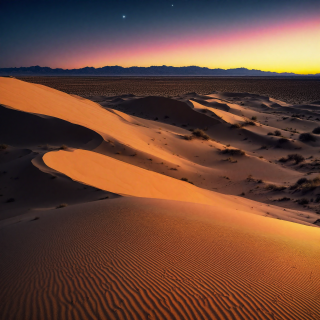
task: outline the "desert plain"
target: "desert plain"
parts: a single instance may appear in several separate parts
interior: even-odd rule
[[[100,78],[90,80],[51,77],[34,79],[1,77],[0,85],[0,319],[320,319],[320,110],[319,81],[297,80],[283,90],[279,81],[268,82],[268,86],[254,79],[243,80],[241,89],[237,79],[217,85],[206,81],[197,86],[179,80],[157,79],[150,88],[144,78],[145,87],[139,89],[133,79],[129,89],[114,83],[112,90],[106,85],[95,90],[95,81],[113,81]],[[159,91],[162,81],[167,81],[165,89]]]

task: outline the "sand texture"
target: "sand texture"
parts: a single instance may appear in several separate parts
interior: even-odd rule
[[[0,319],[320,319],[320,209],[319,153],[320,141],[317,133],[311,133],[319,125],[320,105],[312,103],[297,106],[261,95],[235,92],[202,94],[190,93],[171,98],[152,96],[139,97],[131,95],[85,99],[44,86],[9,78],[0,79]],[[309,140],[300,136],[308,132]]]

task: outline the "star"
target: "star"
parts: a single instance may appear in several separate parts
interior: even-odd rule
[[[172,3],[172,8],[174,6]]]
[[[125,15],[122,16],[124,20],[126,17]]]

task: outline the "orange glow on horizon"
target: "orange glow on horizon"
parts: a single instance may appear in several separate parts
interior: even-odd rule
[[[311,74],[320,73],[320,16],[312,19],[306,19],[289,23],[284,22],[272,25],[257,26],[253,30],[248,27],[236,30],[226,30],[222,32],[209,31],[200,36],[185,34],[178,38],[174,36],[168,38],[155,37],[148,39],[142,37],[139,41],[128,43],[121,43],[109,48],[107,44],[98,44],[88,52],[82,52],[81,56],[73,56],[73,60],[63,59],[68,68],[78,68],[86,66],[99,67],[117,65],[124,67],[137,66],[146,67],[154,65],[164,65],[177,67],[194,65],[202,67],[226,69],[244,67],[250,69],[257,69],[265,71],[282,72],[293,72],[301,74]],[[61,58],[54,63],[61,67]]]

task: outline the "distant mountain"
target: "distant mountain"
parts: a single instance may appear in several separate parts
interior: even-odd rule
[[[32,66],[31,67],[9,68],[0,68],[0,75],[3,76],[293,76],[298,74],[290,73],[280,73],[257,70],[250,70],[245,68],[225,69],[211,69],[203,67],[192,66],[182,67],[161,66],[139,67],[134,67],[124,68],[120,66],[107,66],[99,68],[88,67],[77,69],[63,69],[59,68],[53,69],[48,67]]]

